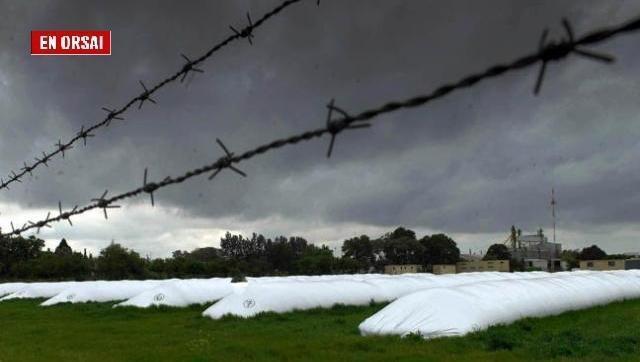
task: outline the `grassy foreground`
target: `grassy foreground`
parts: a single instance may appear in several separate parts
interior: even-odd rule
[[[37,301],[16,301],[0,303],[0,362],[31,361],[224,361],[266,360],[287,361],[309,360],[326,361],[389,361],[393,360],[436,361],[500,361],[523,360],[594,361],[612,360],[640,361],[640,299],[541,319],[527,319],[508,326],[500,326],[464,337],[425,341],[419,338],[361,337],[357,329],[358,324],[383,306],[355,307],[336,307],[330,310],[317,310],[276,315],[272,314],[249,320],[231,318],[215,321],[201,317],[202,306],[180,309],[112,309],[110,304],[91,304],[65,305],[46,308],[39,307]]]

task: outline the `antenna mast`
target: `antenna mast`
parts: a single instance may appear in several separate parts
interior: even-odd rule
[[[553,229],[553,242],[556,243],[556,217],[555,208],[556,204],[554,188],[552,188],[552,192],[551,205],[552,209]]]

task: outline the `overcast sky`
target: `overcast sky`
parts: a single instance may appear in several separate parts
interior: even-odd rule
[[[324,158],[328,139],[312,141],[263,155],[240,165],[249,178],[227,171],[211,182],[202,177],[158,191],[154,209],[144,197],[126,202],[105,221],[100,210],[73,218],[74,228],[62,222],[40,232],[49,247],[65,236],[73,248],[96,251],[114,240],[151,256],[167,256],[174,250],[217,245],[224,231],[302,236],[313,242],[338,246],[341,240],[364,233],[376,237],[402,224],[420,234],[443,232],[453,236],[463,251],[482,249],[505,238],[512,223],[529,233],[542,226],[551,236],[550,192],[555,187],[558,204],[558,241],[570,249],[597,243],[611,253],[640,250],[640,173],[639,36],[632,33],[596,47],[619,57],[611,66],[576,57],[550,65],[540,96],[531,95],[538,67],[488,81],[423,107],[381,116],[369,130],[340,134],[331,159]],[[534,51],[543,28],[550,27],[552,39],[562,36],[561,17],[569,17],[578,35],[601,26],[613,25],[640,14],[640,1],[355,1],[322,0],[320,8],[311,0],[292,6],[256,31],[253,46],[244,41],[234,43],[200,66],[206,71],[184,84],[171,84],[154,95],[159,104],[130,109],[123,121],[99,131],[86,147],[78,146],[8,191],[0,189],[0,227],[42,218],[62,200],[64,206],[84,205],[107,189],[117,194],[140,186],[145,166],[156,181],[214,161],[222,154],[214,139],[221,138],[233,151],[240,152],[279,137],[322,126],[326,115],[325,104],[333,97],[339,106],[354,113],[390,101],[428,92],[442,83]],[[231,33],[227,25],[244,26],[246,10],[256,18],[280,2],[276,1],[0,1],[0,172],[3,176],[44,151],[50,151],[59,138],[67,140],[84,125],[91,125],[105,117],[100,107],[119,107],[140,93],[138,79],[150,86],[182,67],[180,52],[196,57]],[[107,57],[30,57],[29,34],[34,29],[111,29],[114,51]]]

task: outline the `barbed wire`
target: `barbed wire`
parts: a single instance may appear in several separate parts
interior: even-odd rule
[[[55,145],[55,150],[48,153],[43,152],[41,158],[35,157],[33,163],[29,164],[25,162],[19,172],[10,171],[7,179],[0,177],[0,190],[9,189],[9,185],[16,182],[22,182],[22,178],[28,174],[32,175],[34,170],[42,165],[48,166],[48,162],[59,154],[64,158],[65,152],[72,148],[75,143],[81,140],[86,147],[87,139],[95,136],[92,132],[104,127],[108,127],[113,120],[125,120],[122,116],[137,101],[139,110],[146,101],[156,104],[156,100],[150,96],[165,86],[179,79],[183,82],[189,72],[196,73],[203,73],[202,69],[196,67],[215,53],[234,41],[246,38],[252,46],[253,31],[258,28],[271,18],[290,6],[304,0],[286,0],[265,14],[254,23],[248,12],[246,16],[249,24],[240,30],[230,26],[233,34],[211,48],[201,56],[192,60],[184,54],[179,54],[186,62],[177,72],[148,89],[142,81],[138,81],[143,89],[142,93],[128,101],[125,105],[118,109],[102,108],[108,114],[103,120],[87,128],[83,125],[80,130],[75,136],[65,143],[60,140]]]
[[[59,215],[54,217],[48,213],[45,219],[35,222],[30,221],[17,229],[11,224],[12,232],[1,234],[6,237],[20,234],[28,230],[49,227],[51,223],[65,220],[70,221],[70,217],[95,209],[102,209],[106,218],[108,218],[107,209],[121,207],[113,203],[145,193],[150,195],[152,205],[156,204],[152,194],[158,189],[183,182],[199,175],[211,173],[208,179],[212,179],[225,169],[230,169],[245,178],[247,174],[238,169],[235,165],[264,153],[287,146],[329,135],[330,141],[326,157],[331,157],[337,135],[346,130],[370,127],[369,121],[380,115],[393,112],[401,109],[418,107],[445,96],[457,90],[472,87],[481,81],[499,76],[507,72],[518,70],[541,62],[541,67],[535,82],[534,95],[539,92],[547,63],[564,59],[573,54],[609,63],[615,59],[611,55],[600,54],[582,47],[601,42],[621,34],[640,30],[640,16],[621,25],[595,30],[576,40],[573,35],[573,31],[567,20],[563,20],[563,25],[568,36],[558,42],[545,43],[547,30],[543,32],[537,52],[517,59],[507,63],[495,65],[481,72],[469,75],[455,82],[443,85],[429,93],[401,101],[389,102],[379,107],[363,111],[355,115],[351,115],[331,101],[326,106],[328,110],[325,127],[305,132],[264,144],[237,155],[229,151],[221,140],[215,140],[225,153],[213,163],[187,172],[177,178],[167,177],[161,182],[148,182],[145,168],[142,186],[128,192],[107,198],[108,189],[98,198],[92,199],[93,203],[81,208],[75,207],[71,210],[63,212],[59,202]],[[332,118],[336,114],[340,116],[336,119]]]

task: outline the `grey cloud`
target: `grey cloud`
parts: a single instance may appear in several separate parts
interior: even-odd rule
[[[160,205],[180,210],[182,218],[194,218],[247,226],[276,216],[288,221],[281,225],[321,225],[359,234],[358,228],[382,229],[401,224],[424,230],[483,235],[501,233],[514,223],[529,229],[550,225],[548,205],[550,188],[557,188],[563,226],[571,230],[637,224],[639,169],[633,164],[639,151],[637,46],[632,34],[597,48],[618,55],[620,60],[610,67],[575,57],[550,66],[541,96],[533,97],[531,92],[537,69],[513,73],[460,92],[422,108],[381,116],[370,130],[340,134],[331,160],[324,159],[328,140],[319,140],[270,153],[240,166],[251,176],[244,180],[229,172],[211,182],[203,178],[157,192]],[[323,1],[318,9],[312,0],[291,8],[257,31],[254,46],[238,41],[204,64],[205,74],[198,74],[185,85],[171,85],[157,94],[158,105],[148,104],[125,114],[126,121],[103,130],[85,147],[79,146],[26,182],[0,193],[0,201],[20,203],[24,208],[55,209],[59,199],[66,205],[84,204],[107,188],[115,193],[139,186],[146,166],[156,180],[209,163],[222,154],[214,140],[218,136],[237,152],[282,136],[321,126],[326,115],[324,106],[330,98],[352,113],[389,101],[423,93],[466,74],[534,50],[541,30],[550,26],[554,37],[563,35],[558,21],[565,15],[572,20],[577,32],[621,21],[640,12],[640,4],[624,2],[570,1]],[[181,66],[180,52],[194,56],[229,34],[228,25],[242,25],[246,9],[255,17],[275,5],[275,1],[122,2],[72,1],[25,2],[0,0],[0,8],[11,14],[0,26],[0,157],[4,173],[103,115],[100,106],[118,106],[139,92],[138,79],[150,85]],[[114,49],[111,57],[32,57],[28,55],[28,31],[39,28],[105,28],[113,30]],[[95,230],[94,240],[124,237],[141,242],[140,233],[128,234],[106,224]],[[125,203],[134,213],[146,198]],[[72,232],[61,228],[56,237]]]

